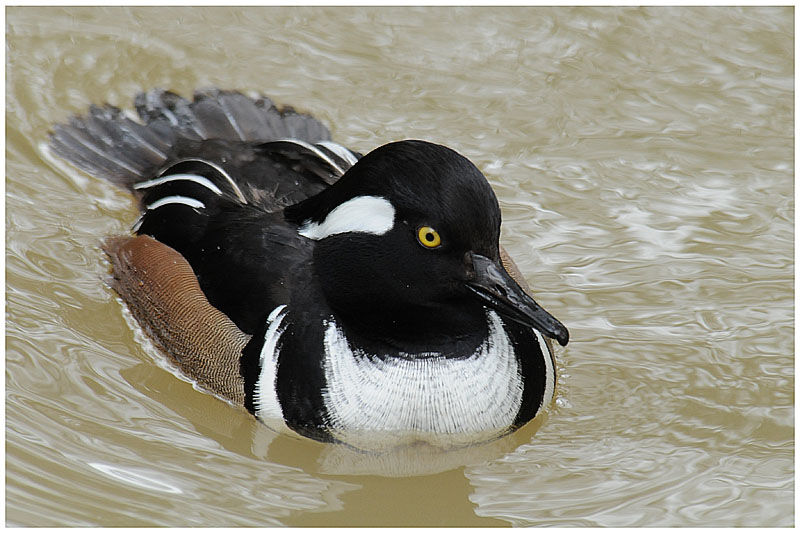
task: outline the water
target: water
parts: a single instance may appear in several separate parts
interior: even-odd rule
[[[6,8],[6,520],[9,525],[400,525],[791,526],[794,522],[793,8],[292,8]],[[125,233],[137,215],[129,196],[107,184],[63,169],[40,153],[50,125],[99,101],[129,107],[134,93],[157,86],[189,95],[195,87],[218,86],[259,92],[314,114],[331,126],[336,140],[362,152],[397,138],[423,138],[456,148],[484,170],[498,193],[504,215],[503,241],[536,291],[538,301],[569,325],[572,341],[557,353],[560,378],[556,402],[545,419],[470,457],[442,458],[438,474],[377,476],[374,469],[428,468],[420,458],[375,465],[321,445],[271,433],[246,414],[200,391],[176,376],[138,330],[106,283],[109,268],[98,245],[105,235]]]

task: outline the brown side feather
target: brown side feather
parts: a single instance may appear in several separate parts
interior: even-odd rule
[[[524,278],[521,272],[511,257],[501,244],[500,247],[500,257],[502,265],[515,281],[530,295],[532,295],[530,287]]]
[[[202,292],[191,266],[178,252],[148,236],[110,238],[104,244],[104,249],[111,259],[114,279],[113,287],[127,304],[135,318],[156,342],[188,376],[196,380],[199,385],[239,405],[244,404],[244,383],[239,371],[239,361],[242,350],[249,339],[228,317],[210,304]]]

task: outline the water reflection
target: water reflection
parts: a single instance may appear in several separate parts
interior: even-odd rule
[[[372,525],[464,525],[507,526],[508,522],[474,515],[475,489],[465,471],[486,466],[529,442],[548,416],[542,415],[513,434],[483,445],[447,450],[424,444],[400,447],[392,451],[379,453],[360,451],[344,445],[322,443],[293,434],[274,431],[243,410],[197,389],[188,380],[176,379],[169,367],[138,364],[122,371],[121,375],[130,386],[173,411],[180,419],[188,421],[199,436],[212,440],[230,452],[254,462],[254,468],[247,485],[256,485],[247,492],[264,511],[274,515],[271,503],[280,504],[282,517],[292,526]],[[144,487],[147,479],[163,479],[157,475],[109,468],[102,471],[129,484],[139,480]],[[185,436],[167,434],[154,423],[149,429],[178,444],[197,446],[201,443],[195,438],[185,443]],[[398,511],[376,514],[370,509],[395,499]],[[357,509],[364,509],[364,514],[359,517]],[[291,503],[296,498],[304,504]],[[416,509],[416,513],[408,514],[410,508]],[[299,491],[293,497],[291,488]]]
[[[139,364],[120,372],[130,386],[173,411],[180,417],[190,422],[198,433],[215,441],[225,448],[237,454],[298,468],[313,474],[396,477],[424,476],[461,468],[499,458],[530,440],[546,419],[545,413],[514,433],[487,443],[453,448],[444,448],[420,442],[378,452],[361,450],[342,444],[322,443],[294,434],[277,431],[258,421],[244,410],[198,389],[187,380],[175,380],[173,368]],[[175,388],[184,388],[193,397],[187,398],[176,392]]]

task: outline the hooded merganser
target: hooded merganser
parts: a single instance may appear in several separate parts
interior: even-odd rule
[[[49,142],[54,152],[83,170],[131,190],[144,211],[132,229],[136,236],[110,238],[104,245],[113,265],[113,285],[138,321],[178,366],[201,386],[245,408],[270,426],[279,423],[309,438],[368,447],[374,440],[460,445],[490,440],[526,424],[552,400],[557,377],[549,337],[566,346],[569,331],[532,299],[514,264],[499,244],[501,216],[497,200],[485,177],[470,161],[447,147],[417,140],[393,141],[363,156],[332,142],[327,129],[311,116],[275,107],[269,99],[213,89],[196,93],[193,102],[159,89],[136,96],[137,120],[111,106],[91,106],[87,115],[55,127]]]

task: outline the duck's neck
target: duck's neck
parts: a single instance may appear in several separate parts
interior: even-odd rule
[[[441,306],[405,308],[391,306],[384,302],[377,302],[373,305],[365,304],[358,309],[341,308],[333,309],[336,322],[354,346],[368,353],[406,357],[418,354],[422,356],[436,353],[448,357],[462,357],[474,353],[486,339],[489,331],[485,309],[477,303],[457,307]]]

